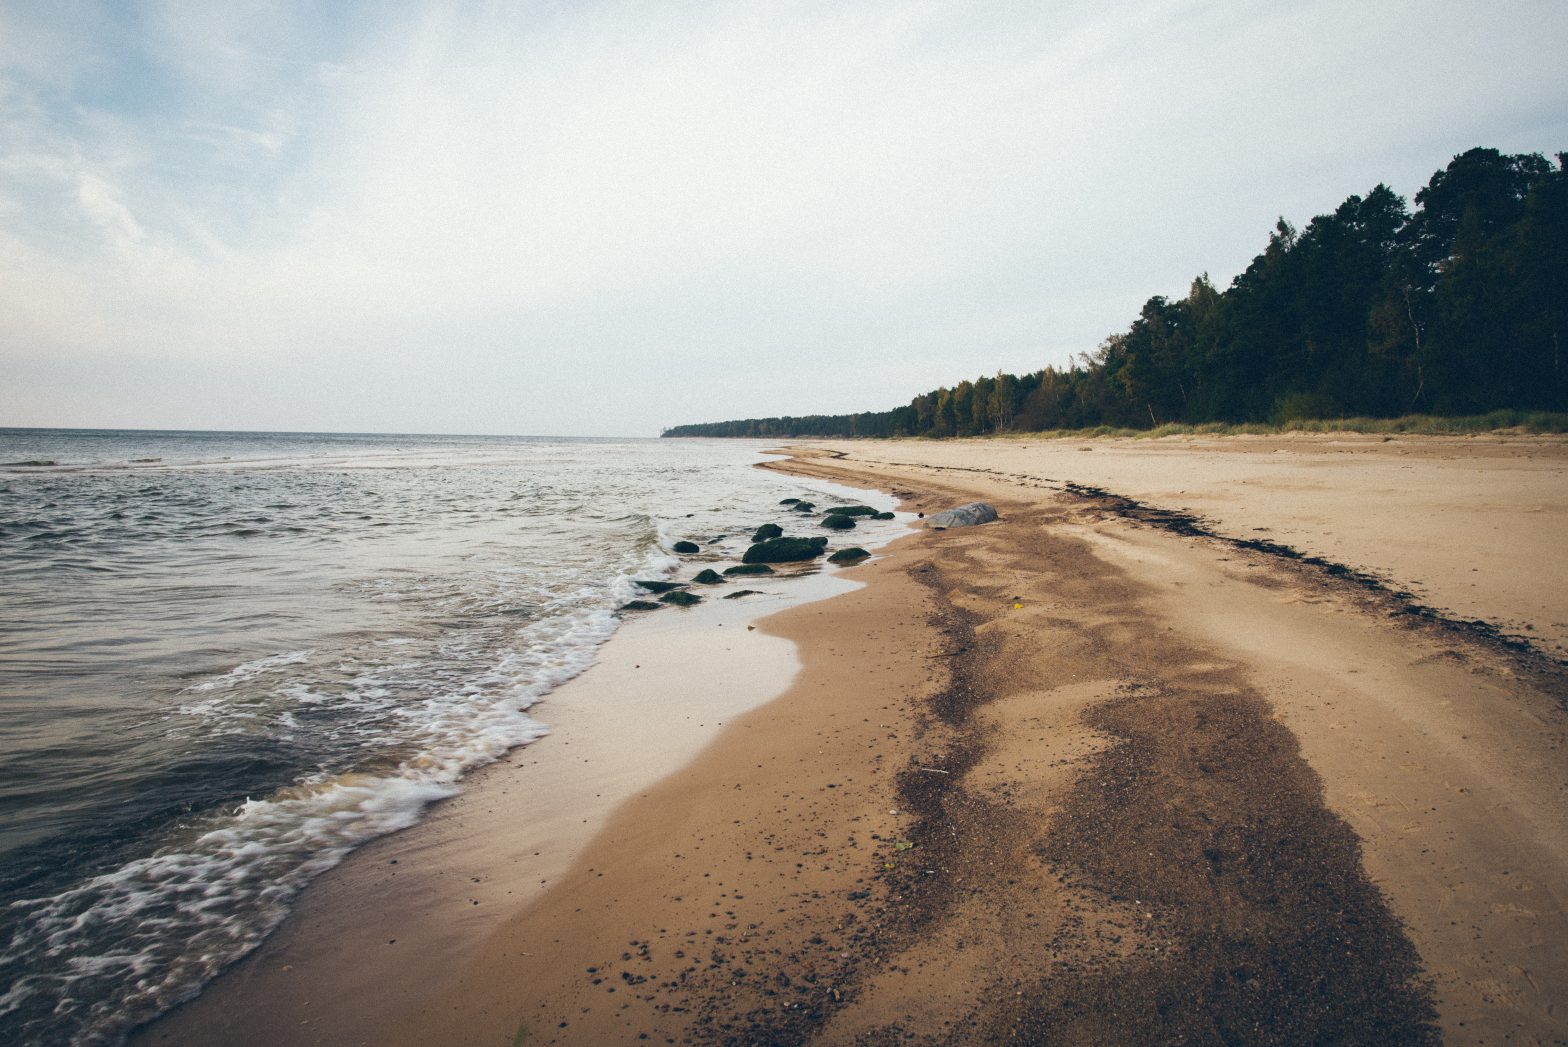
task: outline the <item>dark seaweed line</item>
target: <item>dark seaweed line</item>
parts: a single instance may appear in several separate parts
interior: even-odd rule
[[[1516,655],[1522,654],[1557,667],[1568,666],[1568,659],[1554,657],[1525,638],[1511,636],[1489,621],[1454,617],[1416,600],[1412,593],[1391,586],[1372,574],[1266,539],[1238,538],[1215,531],[1195,515],[1155,506],[1093,486],[1065,480],[1063,491],[1117,516],[1175,534],[1214,540],[1236,549],[1264,554],[1316,569],[1333,579],[1349,584],[1388,603],[1393,610],[1484,645],[1500,647]]]

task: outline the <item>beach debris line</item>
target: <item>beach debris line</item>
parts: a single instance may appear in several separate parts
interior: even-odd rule
[[[973,526],[994,521],[999,518],[996,509],[990,504],[978,501],[936,513],[926,519],[927,526],[934,529]]]

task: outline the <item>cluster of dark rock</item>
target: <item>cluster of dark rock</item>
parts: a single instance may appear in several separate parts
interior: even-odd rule
[[[752,537],[752,544],[743,556],[741,563],[727,568],[721,573],[707,567],[694,576],[691,583],[634,579],[634,583],[651,595],[657,595],[657,602],[643,599],[632,600],[621,607],[622,612],[654,610],[666,605],[687,606],[700,602],[703,597],[689,591],[692,584],[717,585],[732,577],[774,574],[771,564],[808,561],[826,555],[828,538],[824,536],[806,538],[785,536],[783,528],[774,522],[758,526]],[[820,526],[834,530],[854,529],[857,518],[887,520],[895,518],[892,512],[881,512],[869,506],[832,506],[823,512]],[[828,562],[841,565],[859,563],[871,555],[862,547],[839,549],[827,557]],[[796,498],[786,498],[779,504],[802,516],[815,515],[815,503]],[[697,543],[685,540],[674,543],[672,551],[682,555],[698,554],[703,550]],[[743,589],[726,595],[725,600],[757,594],[755,590]]]

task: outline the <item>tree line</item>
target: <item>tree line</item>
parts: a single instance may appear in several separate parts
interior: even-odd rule
[[[1003,373],[933,390],[890,410],[841,415],[764,418],[676,426],[663,436],[956,436],[1108,426],[1147,429],[1169,423],[1286,423],[1300,419],[1478,414],[1500,409],[1568,411],[1568,374],[1562,341],[1568,333],[1568,153],[1557,153],[1555,165],[1539,154],[1508,155],[1477,147],[1457,156],[1414,196],[1415,210],[1383,183],[1297,229],[1281,217],[1262,252],[1222,291],[1199,275],[1184,298],[1150,297],[1130,326],[1066,365],[1019,376]]]

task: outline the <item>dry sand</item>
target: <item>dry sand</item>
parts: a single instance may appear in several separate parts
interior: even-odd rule
[[[273,1043],[1197,1043],[1559,1043],[1568,1041],[1568,717],[1562,664],[1568,447],[1559,440],[1261,440],[824,444],[803,449],[782,468],[903,493],[906,508],[928,511],[984,496],[1003,512],[999,524],[914,535],[850,574],[867,587],[767,619],[757,629],[796,643],[802,668],[785,696],[731,719],[679,773],[637,788],[548,884],[486,864],[495,918],[390,961],[366,944],[337,955],[374,971],[357,994],[268,994],[259,980],[149,1029],[150,1043],[232,1042],[251,1014],[267,1013]],[[495,814],[420,880],[446,906],[470,889],[455,862],[526,848],[527,819],[509,796],[525,767],[490,774],[462,802]],[[676,673],[691,701],[727,690],[729,670],[690,659]],[[410,900],[386,907],[362,900],[366,942],[391,937]],[[300,919],[292,955],[317,964],[333,947]],[[396,969],[421,974],[419,992],[376,989]],[[1257,540],[1269,538],[1331,563],[1295,559]],[[1406,591],[1450,615],[1412,614]],[[1480,617],[1504,628],[1504,637],[1450,619]]]
[[[921,475],[950,475],[955,482],[1016,497],[1077,483],[1201,517],[1224,535],[1267,539],[1346,565],[1370,571],[1457,617],[1485,620],[1515,635],[1530,638],[1559,657],[1568,653],[1568,531],[1568,443],[1559,437],[1501,436],[1409,437],[1292,434],[1278,437],[1171,437],[1166,439],[883,441],[857,441],[836,445],[874,477],[907,462]]]

